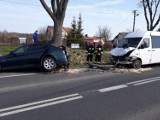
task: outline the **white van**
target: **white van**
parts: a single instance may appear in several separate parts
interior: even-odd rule
[[[156,32],[148,31],[144,34],[140,33],[135,33],[135,32],[127,34],[124,38],[124,39],[119,42],[116,48],[112,49],[110,52],[110,58],[112,62],[112,63],[117,64],[131,64],[133,68],[141,68],[141,65],[145,65],[149,64],[160,63],[160,32]]]

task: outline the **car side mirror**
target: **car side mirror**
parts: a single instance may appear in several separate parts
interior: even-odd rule
[[[11,51],[10,54],[15,55],[14,51]]]

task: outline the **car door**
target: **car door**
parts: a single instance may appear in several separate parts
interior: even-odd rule
[[[27,64],[30,66],[40,66],[41,64],[41,58],[45,51],[46,50],[45,45],[41,44],[34,44],[30,45],[30,46],[26,54]]]
[[[143,66],[145,64],[150,64],[151,62],[152,55],[150,54],[152,54],[151,47],[151,42],[150,37],[147,37],[143,39],[140,45],[139,50],[139,57],[141,58]]]
[[[22,68],[26,67],[26,59],[25,55],[28,48],[27,44],[26,46],[25,44],[24,46],[22,46],[16,49],[16,50],[11,52],[7,58],[6,57],[4,64],[3,62],[3,67],[4,65],[6,69],[11,69]]]
[[[151,36],[152,46],[152,51],[151,49],[152,53],[152,58],[151,62],[154,63],[160,63],[160,36]]]

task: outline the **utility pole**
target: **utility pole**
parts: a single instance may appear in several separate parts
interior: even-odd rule
[[[135,22],[136,16],[140,15],[138,13],[137,15],[137,10],[133,10],[134,15],[133,26],[133,33],[135,29]]]

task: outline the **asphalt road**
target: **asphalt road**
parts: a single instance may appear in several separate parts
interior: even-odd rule
[[[33,73],[17,72],[6,72],[0,73],[0,120],[159,120],[160,116],[160,83],[160,73],[159,75],[160,67],[158,66],[145,66],[146,71],[127,71],[123,70],[117,71],[110,71],[94,70],[90,69],[70,71],[70,72],[53,73],[31,72]]]

